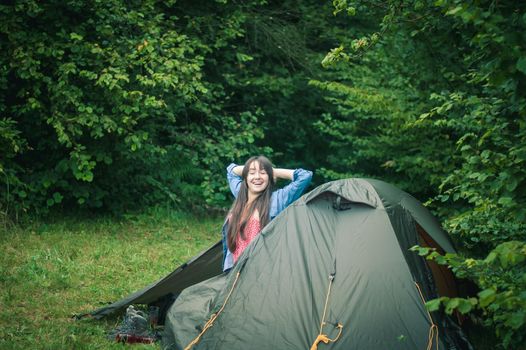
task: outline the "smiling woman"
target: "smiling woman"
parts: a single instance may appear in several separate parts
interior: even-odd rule
[[[269,170],[272,175],[273,169],[267,166],[267,170],[262,164],[261,166],[259,161],[252,161],[248,169],[247,183],[248,189],[248,201],[249,203],[256,199],[259,194],[265,191],[269,184]]]
[[[227,177],[232,194],[236,198],[222,228],[223,240],[223,270],[227,271],[232,267],[248,245],[271,220],[290,204],[299,198],[311,181],[313,172],[301,169],[288,169],[274,168],[269,160],[263,156],[255,156],[248,159],[243,166],[231,164],[227,167]],[[292,180],[288,185],[281,189],[274,191],[275,180],[280,179]]]

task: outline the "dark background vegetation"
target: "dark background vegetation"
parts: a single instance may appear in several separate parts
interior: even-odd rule
[[[481,292],[467,299],[440,299],[443,308],[468,313],[496,334],[496,341],[502,348],[521,348],[526,332],[526,165],[526,2],[517,1],[397,0],[381,1],[242,1],[36,1],[5,1],[0,8],[0,219],[4,227],[24,217],[40,217],[55,213],[111,213],[119,215],[161,204],[200,214],[227,207],[230,200],[224,178],[224,167],[231,161],[241,162],[250,155],[264,153],[281,167],[304,167],[315,171],[315,185],[332,179],[361,176],[378,178],[399,186],[427,204],[440,219],[458,246],[460,254],[442,257],[426,250],[419,253],[451,266],[457,275],[476,282]]]

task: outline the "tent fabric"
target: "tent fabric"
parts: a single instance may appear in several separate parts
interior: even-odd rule
[[[343,325],[341,336],[337,341],[328,345],[321,343],[318,349],[402,349],[423,349],[429,347],[429,331],[438,327],[431,344],[434,349],[470,349],[460,330],[445,315],[435,312],[430,315],[423,304],[438,295],[434,272],[424,259],[407,249],[423,241],[446,252],[455,252],[452,243],[435,218],[412,196],[382,181],[367,179],[346,179],[323,184],[302,197],[276,217],[247,248],[229,274],[222,274],[220,242],[161,280],[119,302],[94,312],[93,316],[104,316],[133,303],[153,303],[168,293],[177,297],[166,317],[164,349],[181,349],[200,333],[205,323],[224,306],[221,313],[192,349],[243,349],[252,348],[301,349],[310,348],[319,333],[329,284],[329,276],[334,276],[328,301],[323,331],[330,339],[338,336],[338,324]],[[239,278],[234,286],[234,280],[239,272]]]
[[[201,332],[202,322],[209,314],[215,298],[219,294],[226,284],[229,275],[225,274],[221,274],[210,279],[194,285],[186,289],[181,293],[168,313],[166,317],[165,328],[170,330],[163,334],[162,340],[164,348],[183,349]]]
[[[165,349],[182,349],[199,334],[204,324],[225,305],[224,310],[192,349],[231,349],[264,348],[309,349],[318,335],[328,289],[330,274],[335,276],[330,294],[324,331],[330,339],[338,335],[338,324],[343,325],[341,336],[336,342],[330,344],[330,349],[424,349],[429,347],[429,333],[434,323],[440,330],[432,340],[433,349],[461,349],[470,347],[455,335],[455,331],[445,318],[439,315],[429,316],[423,303],[437,295],[431,271],[422,258],[406,249],[418,243],[417,224],[428,229],[432,239],[447,243],[443,250],[453,251],[453,247],[444,232],[439,228],[429,229],[436,221],[417,207],[418,202],[394,187],[382,183],[359,179],[337,181],[320,186],[297,201],[269,224],[245,251],[232,271],[220,280],[227,279],[219,293],[209,293],[206,298],[192,301],[192,292],[174,303],[167,316],[166,337],[163,341]],[[193,287],[202,294],[213,282],[205,281]],[[377,187],[388,192],[385,196],[378,196]],[[234,280],[239,272],[240,278],[234,287]],[[231,298],[224,304],[231,291]]]
[[[375,208],[382,207],[388,211],[399,206],[408,211],[415,220],[433,239],[446,252],[451,253],[455,252],[453,245],[447,234],[441,227],[437,219],[416,199],[409,194],[399,189],[392,185],[382,181],[373,179],[344,179],[323,184],[307,194],[303,198],[307,203],[314,198],[324,193],[331,193],[344,198],[349,202],[353,202],[367,204]]]

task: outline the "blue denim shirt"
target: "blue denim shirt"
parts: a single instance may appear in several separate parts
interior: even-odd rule
[[[299,198],[310,183],[312,176],[312,172],[304,169],[295,169],[293,175],[293,180],[286,186],[273,192],[271,198],[269,213],[271,221],[289,205]],[[225,220],[222,229],[223,255],[223,271],[229,270],[234,265],[233,255],[229,250],[227,246],[226,239],[228,220]],[[241,177],[233,173],[233,169],[238,165],[233,163],[227,167],[227,177],[231,191],[235,198],[237,198],[240,186],[243,181]]]

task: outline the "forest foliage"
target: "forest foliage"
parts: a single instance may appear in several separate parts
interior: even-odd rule
[[[228,161],[242,162],[249,154],[266,153],[279,166],[315,169],[315,183],[353,176],[375,177],[394,184],[420,198],[440,218],[460,249],[459,255],[441,256],[424,248],[417,251],[440,263],[449,264],[458,276],[475,281],[481,292],[471,298],[433,301],[429,307],[473,313],[496,331],[502,348],[518,347],[526,339],[526,310],[526,3],[511,1],[410,0],[368,1],[335,0],[331,3],[285,0],[274,3],[262,0],[234,1],[46,1],[24,0],[0,4],[0,214],[3,220],[13,220],[20,215],[42,215],[57,210],[94,210],[120,213],[164,202],[185,210],[211,210],[228,206],[229,198],[223,174]]]
[[[345,113],[353,117],[351,123],[347,123],[348,116],[341,114],[336,118],[327,115],[322,125],[323,129],[336,134],[338,147],[352,139],[356,142],[371,142],[381,145],[381,140],[387,140],[382,149],[400,145],[387,137],[404,138],[403,147],[395,149],[389,162],[383,165],[404,176],[401,181],[413,181],[413,186],[423,190],[430,187],[437,191],[429,203],[444,221],[445,228],[459,242],[465,256],[450,254],[443,256],[426,248],[415,248],[421,255],[452,267],[457,276],[474,280],[481,290],[475,298],[443,298],[428,303],[433,311],[443,304],[449,313],[456,309],[464,314],[478,308],[484,313],[485,324],[493,327],[504,348],[522,348],[525,342],[526,318],[526,94],[526,5],[516,2],[439,0],[430,4],[423,1],[353,2],[335,1],[335,12],[343,12],[353,16],[373,11],[379,19],[377,31],[353,38],[330,51],[324,60],[326,64],[344,63],[361,67],[366,56],[377,62],[391,61],[393,55],[399,55],[399,67],[390,66],[402,73],[400,77],[393,71],[388,76],[407,79],[397,90],[403,95],[394,99],[410,109],[402,109],[394,103],[386,104],[377,103],[365,110],[356,104],[364,90],[328,84],[339,106],[344,106]],[[365,128],[370,118],[380,130],[356,139],[354,128]],[[379,106],[391,115],[383,120],[377,116]],[[381,100],[389,98],[394,89],[388,87],[386,93],[380,90]],[[378,89],[366,88],[364,93],[369,97],[378,95]],[[360,160],[356,155],[345,153],[351,160]],[[380,150],[374,154],[388,155],[388,151]],[[384,52],[384,42],[392,43]],[[366,74],[363,79],[369,79],[375,74]],[[391,134],[383,128],[394,130]]]

